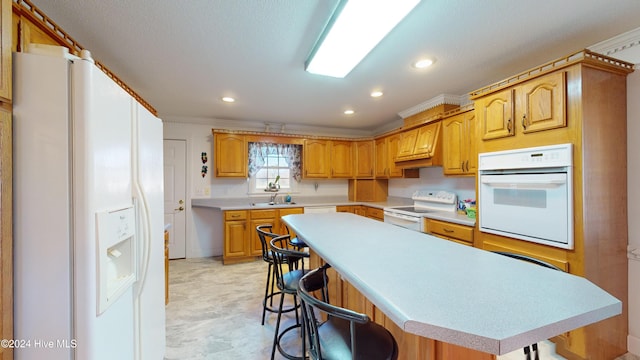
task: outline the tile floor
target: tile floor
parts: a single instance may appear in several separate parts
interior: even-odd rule
[[[247,360],[270,359],[276,315],[267,313],[265,325],[260,325],[261,313],[262,309],[260,305],[263,296],[267,265],[261,261],[223,266],[220,258],[177,259],[170,261],[170,301],[166,309],[167,346],[165,360],[227,360],[240,359]],[[565,359],[554,352],[554,344],[550,342],[539,343],[541,359]],[[285,347],[294,352],[300,348],[300,340],[294,333],[287,339]],[[498,360],[525,360],[522,350],[517,351],[498,357]],[[282,322],[285,327],[295,322],[293,315],[284,314]],[[640,358],[628,354],[616,360],[640,360]],[[276,359],[284,359],[276,350]]]

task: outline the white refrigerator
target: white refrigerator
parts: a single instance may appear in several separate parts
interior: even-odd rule
[[[162,360],[165,352],[163,181],[163,147],[162,122],[143,107],[95,65],[88,52],[83,52],[82,59],[62,54],[55,56],[14,52],[13,152],[14,157],[14,338],[21,342],[14,351],[16,360],[46,359],[109,360],[115,359]]]

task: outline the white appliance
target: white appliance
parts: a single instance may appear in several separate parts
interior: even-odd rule
[[[479,154],[479,227],[480,231],[552,246],[567,249],[573,249],[573,188],[572,143]]]
[[[457,195],[451,192],[440,190],[441,191],[429,190],[418,190],[411,196],[414,201],[414,206],[402,206],[388,207],[384,208],[384,222],[416,231],[425,232],[423,218],[426,213],[437,211],[455,212],[457,204]]]
[[[307,214],[312,213],[316,214],[321,213],[333,213],[337,212],[337,210],[336,206],[306,206],[308,207],[304,207],[304,213]]]
[[[14,338],[28,341],[28,346],[15,348],[15,360],[48,359],[109,360],[113,359],[162,360],[165,352],[164,256],[163,223],[163,146],[161,121],[146,110],[95,65],[88,52],[84,52],[81,59],[69,55],[55,56],[14,53],[14,92]]]

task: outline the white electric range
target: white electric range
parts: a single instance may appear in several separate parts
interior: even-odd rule
[[[457,195],[451,192],[439,190],[418,190],[411,196],[414,201],[413,206],[397,206],[384,208],[384,222],[416,231],[424,232],[424,223],[423,218],[425,214],[435,212],[455,212],[457,207]]]

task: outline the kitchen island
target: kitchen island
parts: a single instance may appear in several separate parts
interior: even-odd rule
[[[332,265],[339,275],[359,292],[378,310],[404,332],[435,341],[471,349],[483,353],[500,355],[583,326],[603,320],[621,313],[622,303],[584,278],[534,265],[482,250],[447,241],[428,235],[347,213],[287,215],[282,219],[297,235],[307,243],[313,253]],[[429,350],[427,359],[457,359],[453,352]]]

